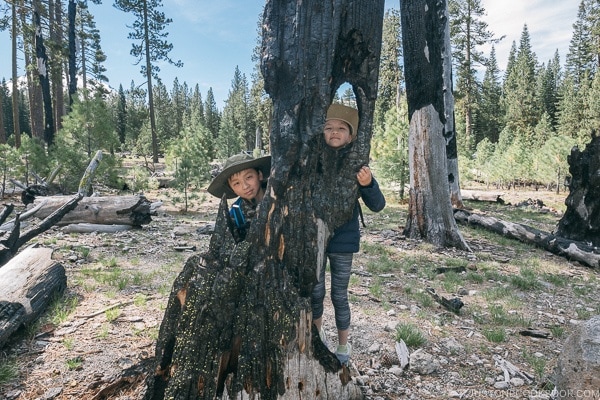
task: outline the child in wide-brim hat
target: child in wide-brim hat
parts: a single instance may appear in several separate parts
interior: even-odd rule
[[[245,153],[241,153],[230,157],[226,160],[221,171],[216,175],[207,188],[208,192],[214,196],[221,198],[225,195],[228,200],[239,196],[230,209],[230,214],[235,224],[234,238],[238,241],[244,240],[250,221],[255,215],[257,206],[264,196],[265,191],[266,181],[270,173],[271,157],[267,156],[255,158]]]

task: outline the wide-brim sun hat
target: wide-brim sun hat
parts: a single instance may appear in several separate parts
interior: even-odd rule
[[[234,174],[243,170],[253,168],[261,171],[264,179],[268,178],[270,173],[271,161],[271,156],[266,156],[255,158],[248,154],[244,153],[242,153],[229,157],[225,162],[222,169],[215,177],[208,186],[207,191],[214,196],[221,198],[225,193],[228,199],[235,198],[237,196],[230,187],[227,180]]]
[[[327,113],[326,120],[335,119],[343,121],[349,125],[351,131],[350,133],[352,142],[356,139],[359,119],[358,110],[352,107],[346,106],[342,104],[334,103],[329,106]]]

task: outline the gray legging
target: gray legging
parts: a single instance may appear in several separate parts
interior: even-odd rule
[[[331,298],[335,313],[336,326],[338,330],[344,330],[349,329],[350,324],[351,314],[348,299],[348,286],[352,267],[353,253],[328,253],[327,257],[329,261],[331,273]],[[325,267],[323,267],[312,292],[312,307],[313,319],[319,319],[323,314],[323,302],[326,293],[325,282]]]

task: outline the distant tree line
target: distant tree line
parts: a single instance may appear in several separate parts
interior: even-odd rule
[[[145,4],[152,7],[157,36],[144,36],[140,18],[136,19],[130,37],[136,43],[130,52],[140,64],[144,83],[139,85],[132,80],[129,88],[108,88],[100,34],[95,26],[93,15],[86,2],[69,3],[67,10],[61,0],[35,1],[13,1],[0,4],[0,29],[11,30],[13,67],[22,58],[28,67],[26,79],[16,76],[16,66],[11,77],[4,77],[0,85],[0,169],[4,182],[8,177],[22,180],[27,184],[58,169],[57,181],[65,191],[72,190],[90,158],[100,148],[110,156],[99,176],[117,187],[140,188],[160,156],[165,158],[175,174],[179,186],[185,191],[210,179],[211,162],[242,151],[269,153],[268,137],[271,103],[264,91],[262,78],[257,67],[249,80],[236,66],[224,107],[217,107],[212,89],[202,94],[199,87],[174,79],[169,90],[162,81],[156,63],[160,60],[172,62],[167,56],[171,48],[166,39],[170,20],[160,13],[160,0],[120,0],[114,4],[121,10],[137,10]],[[528,28],[524,25],[519,43],[514,43],[502,73],[493,45],[504,38],[496,38],[482,18],[486,14],[479,0],[449,0],[457,135],[461,181],[475,180],[502,187],[529,184],[559,189],[568,170],[566,159],[573,145],[583,146],[600,124],[600,78],[596,74],[600,57],[600,5],[594,0],[581,0],[566,60],[563,66],[557,51],[552,59],[540,62],[531,46]],[[378,97],[375,112],[372,153],[373,167],[382,179],[397,184],[401,195],[408,180],[408,123],[404,84],[399,10],[389,9],[385,14]],[[40,56],[34,15],[40,15],[39,30],[43,38],[47,60],[52,116],[44,112],[44,98],[38,68]],[[126,182],[117,175],[118,152],[129,152],[146,158],[145,168]],[[69,49],[71,30],[80,44],[74,56]],[[71,88],[73,76],[83,79],[75,94]],[[352,92],[341,93],[339,101],[352,102]],[[74,60],[76,75],[66,66]],[[257,64],[259,55],[257,46],[252,57]],[[144,50],[145,39],[155,50]],[[53,123],[51,136],[47,132],[49,119]],[[488,56],[483,53],[484,46],[492,47]]]

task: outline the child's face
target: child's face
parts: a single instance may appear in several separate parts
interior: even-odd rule
[[[345,146],[350,143],[352,138],[350,133],[350,129],[349,125],[345,122],[340,120],[335,119],[331,119],[326,121],[324,128],[324,137],[326,144],[335,149],[341,148]]]
[[[228,183],[235,194],[247,200],[251,200],[257,198],[257,200],[261,200],[263,192],[261,184],[262,178],[262,172],[252,168],[240,171],[228,178]]]

